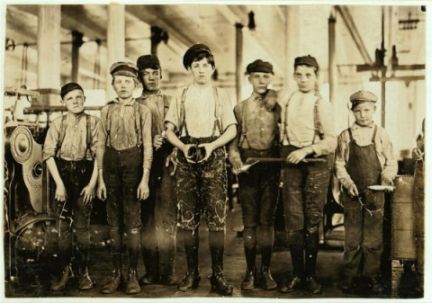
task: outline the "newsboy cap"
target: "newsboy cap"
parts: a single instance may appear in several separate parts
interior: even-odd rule
[[[149,68],[157,70],[157,69],[161,69],[160,62],[157,56],[149,54],[150,55],[146,55],[140,56],[137,60],[137,66],[138,70],[145,70],[143,69]]]
[[[246,74],[250,74],[254,72],[258,72],[269,73],[274,74],[273,70],[273,66],[270,62],[264,61],[260,59],[258,59],[247,65],[246,70]]]
[[[199,43],[192,45],[185,53],[183,59],[183,64],[186,69],[191,65],[193,61],[198,55],[202,53],[206,53],[208,55],[213,55],[210,49],[207,45],[200,43]]]
[[[60,94],[61,98],[63,99],[65,95],[74,90],[80,90],[83,92],[84,92],[83,88],[77,83],[73,82],[69,82],[61,87]]]
[[[133,63],[129,62],[122,61],[118,61],[118,62],[113,63],[110,68],[110,73],[113,77],[116,75],[120,75],[127,76],[135,78],[137,78],[138,70],[136,66]]]
[[[319,69],[319,65],[315,57],[311,56],[312,55],[308,55],[306,56],[300,56],[295,58],[294,65],[295,67],[300,65],[304,65],[308,66],[313,67],[318,71]]]
[[[377,96],[371,92],[369,91],[363,90],[359,90],[350,96],[350,100],[352,104],[351,110],[352,109],[353,109],[359,104],[365,102],[369,102],[376,103],[377,101]]]

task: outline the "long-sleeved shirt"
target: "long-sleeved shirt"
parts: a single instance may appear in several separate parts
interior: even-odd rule
[[[221,102],[221,108],[220,117],[216,117],[216,101],[214,95],[214,87],[210,85],[203,87],[196,85],[190,85],[187,90],[184,103],[185,111],[185,121],[181,121],[181,100],[184,89],[180,89],[175,99],[171,102],[170,107],[165,118],[165,123],[172,123],[178,131],[183,122],[187,129],[190,136],[196,138],[201,138],[220,135],[218,128],[214,134],[213,132],[216,118],[219,118],[221,122],[221,132],[223,133],[227,127],[233,124],[237,124],[233,111],[229,96],[223,89],[217,89],[219,102]],[[181,136],[186,136],[185,129],[183,128]]]
[[[382,169],[381,176],[384,178],[391,180],[395,178],[398,168],[396,157],[394,156],[392,144],[387,133],[384,128],[377,126],[377,131],[375,139],[375,145],[378,158]],[[336,178],[343,184],[346,182],[351,182],[352,180],[348,173],[346,168],[349,158],[349,151],[350,141],[349,130],[345,129],[338,137],[338,144],[335,157]],[[372,144],[372,139],[375,125],[373,122],[371,125],[362,127],[355,123],[351,127],[351,129],[353,138],[359,146],[364,146]]]
[[[272,147],[277,140],[278,132],[279,132],[278,123],[280,119],[281,109],[278,103],[272,111],[268,111],[265,107],[264,101],[261,96],[253,92],[252,95],[238,104],[234,108],[234,112],[238,125],[237,135],[230,144],[230,156],[236,154],[239,156],[238,148],[242,148],[260,150],[266,150]]]
[[[82,113],[78,115],[68,112],[64,121],[62,116],[59,117],[52,121],[48,130],[43,147],[43,159],[44,161],[56,155],[61,158],[68,161],[91,160],[95,158],[98,140],[98,130],[100,122],[99,118],[90,115],[91,140],[87,140],[87,121],[86,114]],[[62,122],[65,131],[63,141],[57,152],[57,149],[61,134]],[[86,146],[89,141],[90,146]]]
[[[121,151],[137,146],[138,144],[137,132],[141,132],[141,137],[143,148],[143,167],[150,170],[153,156],[152,145],[152,137],[151,130],[152,118],[150,110],[144,105],[137,103],[135,99],[131,99],[129,103],[121,103],[117,99],[104,106],[101,111],[101,121],[98,134],[97,162],[99,168],[103,168],[103,155],[107,144],[116,150]],[[139,119],[139,129],[137,130],[137,124],[136,119]]]
[[[297,91],[292,94],[285,91],[279,94],[278,101],[282,108],[281,120],[282,126],[281,134],[284,136],[281,138],[283,145],[292,145],[300,148],[310,146],[313,150],[316,156],[331,154],[335,151],[337,142],[332,105],[327,101],[322,99],[317,102],[317,117],[318,121],[321,126],[322,136],[322,140],[316,135],[315,118],[315,105],[319,97],[314,94],[314,92],[304,93]]]
[[[163,131],[165,127],[164,126],[164,121],[165,115],[168,110],[171,100],[171,96],[166,95],[161,92],[161,90],[156,91],[158,92],[153,93],[145,92],[138,98],[137,97],[137,102],[143,104],[149,108],[151,112],[152,116],[152,138],[156,135],[160,135]]]

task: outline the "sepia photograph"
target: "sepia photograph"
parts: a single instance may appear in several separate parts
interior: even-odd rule
[[[384,2],[288,1],[208,1],[150,2],[142,1],[70,2],[66,1],[0,2],[0,26],[3,44],[0,54],[3,137],[3,184],[0,262],[1,302],[36,299],[73,302],[139,299],[191,302],[201,300],[222,301],[275,300],[331,301],[414,299],[418,302],[431,302],[426,287],[425,258],[425,132],[430,79],[426,78],[431,6],[425,1]]]

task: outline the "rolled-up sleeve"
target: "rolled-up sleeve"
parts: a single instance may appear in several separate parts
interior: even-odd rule
[[[93,159],[96,158],[97,151],[98,145],[98,138],[100,119],[96,117],[92,116],[91,131],[91,142],[90,149],[92,156]]]
[[[45,161],[52,157],[54,157],[56,153],[56,150],[59,138],[60,126],[61,121],[61,117],[51,122],[51,124],[46,135],[43,147],[43,159],[41,160]]]
[[[335,171],[337,179],[341,182],[342,186],[348,182],[353,182],[347,170],[346,166],[348,162],[349,152],[349,141],[350,143],[349,135],[347,129],[338,136],[337,141],[337,146],[335,154]]]
[[[385,161],[382,172],[382,177],[391,180],[393,180],[396,176],[398,169],[398,164],[395,156],[393,151],[393,147],[389,137],[386,131],[382,128],[381,129],[381,134],[382,152],[383,156],[384,154]]]
[[[108,107],[109,105],[102,107],[101,113],[101,117],[98,125],[96,151],[96,157],[98,168],[101,169],[103,168],[103,159],[105,151],[105,147],[107,138],[107,121]]]
[[[223,132],[231,125],[235,125],[237,124],[237,120],[234,114],[234,112],[232,104],[229,96],[227,92],[223,90],[221,90],[220,97],[222,104],[221,123],[222,121],[222,132]]]
[[[323,137],[320,141],[316,143],[311,146],[314,152],[318,156],[323,155],[327,155],[335,152],[337,144],[337,136],[335,128],[333,110],[332,104],[324,100],[318,101],[318,118],[322,127]]]
[[[152,118],[151,111],[144,105],[140,104],[140,109],[142,117],[141,122],[141,127],[143,142],[143,168],[150,170],[151,168],[153,156],[152,137]]]
[[[178,130],[180,122],[179,102],[181,97],[179,93],[177,93],[176,97],[171,101],[164,121],[165,125],[168,123],[172,124],[175,128],[175,130]]]
[[[234,109],[234,114],[238,124],[237,129],[237,134],[233,140],[229,145],[229,159],[231,163],[232,163],[241,159],[238,146],[239,144],[240,137],[242,134],[242,126],[241,109],[243,105],[243,103],[239,103],[241,104],[236,105]]]

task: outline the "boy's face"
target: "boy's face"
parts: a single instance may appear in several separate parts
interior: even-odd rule
[[[260,72],[253,72],[248,76],[249,81],[253,88],[253,91],[258,94],[264,94],[267,90],[269,83],[270,85],[271,79],[271,75],[270,73]]]
[[[117,95],[120,99],[127,99],[132,97],[133,92],[136,87],[136,80],[132,77],[121,75],[115,75],[112,84],[115,91]]]
[[[144,70],[140,71],[144,86],[146,91],[155,91],[159,89],[160,81],[161,77],[161,73],[159,69],[145,68]]]
[[[191,67],[190,65],[189,69],[193,76],[194,80],[195,83],[200,84],[206,84],[210,83],[211,79],[211,77],[215,69],[208,61],[207,58],[200,59],[202,60],[192,62]]]
[[[306,93],[311,91],[315,89],[315,85],[317,81],[317,78],[314,67],[309,66],[305,65],[301,65],[297,66],[294,73],[294,77],[297,84],[299,90],[302,92]]]
[[[62,99],[68,111],[74,114],[79,114],[84,111],[84,105],[85,97],[83,92],[79,89],[74,89],[66,94]]]
[[[363,102],[359,104],[352,110],[357,124],[361,126],[366,126],[370,125],[373,121],[373,116],[376,110],[376,106],[374,103],[370,102]]]

